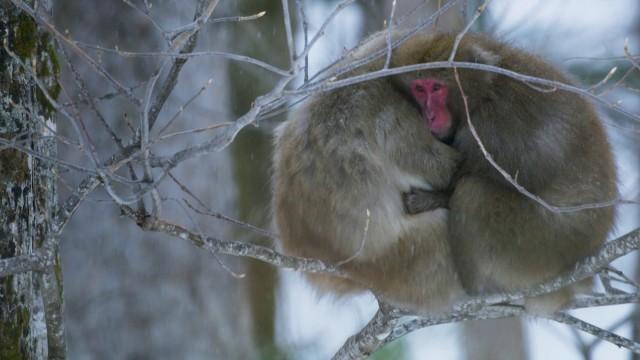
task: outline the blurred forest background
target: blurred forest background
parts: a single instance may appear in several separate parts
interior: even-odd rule
[[[326,359],[370,318],[377,306],[371,296],[340,302],[316,298],[298,275],[253,260],[224,257],[220,259],[230,270],[247,276],[236,279],[211,256],[186,243],[139,230],[131,220],[122,218],[105,193],[97,192],[84,203],[65,232],[62,247],[69,359]],[[585,84],[596,84],[619,61],[618,80],[630,67],[621,59],[625,37],[635,55],[640,48],[640,7],[636,0],[551,0],[494,0],[486,13],[475,26],[475,30],[487,32],[549,58]],[[375,359],[629,359],[629,353],[605,342],[591,347],[592,338],[543,321],[508,320],[435,327],[419,331],[383,350]],[[192,159],[172,172],[175,178],[190,189],[213,210],[270,229],[270,165],[272,128],[286,117],[284,113],[243,130],[232,146],[223,152]],[[264,70],[218,58],[205,56],[190,59],[180,76],[178,85],[158,121],[164,127],[176,112],[181,116],[166,129],[171,132],[232,121],[248,110],[253,99],[271,89],[277,79]],[[155,26],[169,29],[192,21],[194,1],[152,0],[153,22],[129,6],[143,1],[106,0],[100,1],[54,0],[53,17],[56,26],[83,43],[124,50],[159,51],[164,43]],[[288,59],[280,0],[226,0],[215,9],[214,18],[267,13],[254,21],[210,23],[200,33],[196,50],[219,50],[248,55],[286,69]],[[392,1],[361,1],[346,8],[331,24],[320,42],[310,54],[311,74],[336,59],[370,33],[383,29]],[[638,171],[640,147],[637,134],[619,129],[637,126],[606,111],[619,165],[623,198],[636,198],[639,187]],[[160,192],[167,197],[165,213],[187,225],[195,217],[198,229],[213,236],[273,245],[269,238],[261,238],[212,217],[192,216],[179,204],[184,196],[177,182],[165,180]],[[93,50],[108,71],[131,87],[150,78],[159,59],[131,57]],[[639,323],[629,305],[588,310],[580,314],[587,320],[629,336],[638,332],[633,322]],[[125,101],[116,97],[100,102],[100,109],[121,134],[128,134],[127,114],[135,110]],[[291,10],[303,5],[312,35],[338,1],[332,0],[291,1]],[[627,77],[626,85],[613,88],[607,98],[620,100],[637,113],[640,78],[637,71]],[[437,8],[439,1],[399,0],[396,17],[424,18]],[[93,95],[109,93],[103,81],[79,58],[71,59],[87,82]],[[637,207],[621,206],[616,235],[622,234],[640,224]],[[60,146],[60,157],[79,164],[87,161],[77,151]],[[170,153],[185,145],[183,138],[166,141],[156,151]],[[304,38],[299,14],[293,11],[297,47],[301,49]],[[618,265],[629,274],[636,272],[636,254],[621,260]],[[63,172],[60,197],[79,180]],[[441,19],[439,27],[460,29],[456,14]],[[107,136],[95,136],[97,146],[104,150],[115,146]],[[72,75],[63,65],[63,82],[73,84]],[[207,138],[205,133],[188,138],[194,144]],[[72,133],[64,121],[58,122],[62,133]],[[471,12],[480,2],[468,1]]]

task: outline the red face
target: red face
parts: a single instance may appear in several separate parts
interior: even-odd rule
[[[448,89],[447,85],[443,82],[433,78],[415,79],[411,84],[411,91],[413,96],[421,107],[422,115],[426,122],[431,132],[439,139],[445,139],[451,134],[452,128],[452,122],[451,115],[447,107]]]

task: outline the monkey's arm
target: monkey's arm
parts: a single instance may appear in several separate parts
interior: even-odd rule
[[[434,210],[438,208],[448,208],[450,194],[446,191],[431,191],[413,188],[408,192],[402,194],[402,198],[405,210],[407,214],[413,215],[424,212]]]

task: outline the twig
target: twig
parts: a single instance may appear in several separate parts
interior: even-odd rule
[[[225,215],[219,212],[216,212],[212,210],[203,202],[184,184],[180,181],[169,171],[168,175],[180,188],[184,192],[197,202],[199,206],[207,211],[202,211],[191,204],[185,199],[185,204],[194,211],[200,214],[212,217],[229,222],[240,227],[256,233],[257,234],[273,239],[278,239],[277,235],[268,231],[248,223],[243,222]]]
[[[344,59],[339,59],[317,72],[311,79],[312,80],[319,78],[316,82],[303,85],[303,89],[325,83],[328,79],[332,79],[346,73],[350,72],[359,67],[369,63],[381,57],[388,51],[384,48],[375,51],[367,56],[354,62],[351,62],[340,68],[335,68],[336,64],[337,64]],[[393,43],[392,48],[394,49],[404,43],[414,35],[432,23],[441,15],[456,4],[460,0],[451,0],[427,18],[409,30],[401,34]]]
[[[123,2],[138,13],[140,14],[152,24],[161,34],[165,39],[168,42],[170,42],[170,38],[166,34],[167,32],[151,15],[149,11],[149,7],[146,7],[147,11],[145,11],[141,9],[136,6],[129,0],[122,0]]]
[[[338,13],[345,8],[357,0],[343,0],[336,5],[336,6],[326,18],[314,36],[305,48],[298,58],[306,58],[316,42],[323,36],[326,28],[331,22]]]
[[[252,15],[242,16],[235,16],[229,17],[215,18],[209,19],[208,23],[210,24],[224,22],[237,22],[254,20],[258,19],[262,17],[266,14],[266,11],[262,11]]]
[[[640,64],[631,54],[629,50],[629,42],[627,37],[625,40],[624,47],[624,51],[626,59],[633,65],[633,67],[637,69],[638,70],[640,70]]]
[[[289,11],[288,0],[281,0],[282,7],[283,11],[283,17],[285,28],[287,44],[289,56],[289,64],[293,72],[293,69],[296,57],[291,24],[291,16]]]
[[[434,62],[404,66],[390,69],[374,71],[366,74],[358,75],[339,80],[308,84],[296,90],[289,90],[284,92],[284,95],[297,96],[322,92],[329,91],[363,82],[385,77],[423,70],[428,70],[450,68],[468,69],[485,71],[509,77],[519,81],[539,84],[551,87],[556,87],[561,90],[580,95],[593,100],[610,108],[617,112],[637,121],[640,121],[640,115],[629,112],[614,105],[588,91],[572,85],[560,82],[523,74],[496,66],[478,63],[438,61]]]
[[[366,208],[366,215],[365,224],[363,230],[363,234],[358,248],[352,255],[347,258],[336,263],[335,267],[339,267],[350,262],[359,256],[362,252],[366,243],[368,235],[370,220],[370,210]]]
[[[195,101],[213,82],[213,78],[209,78],[205,84],[192,96],[187,100],[187,102],[180,106],[178,110],[172,117],[158,132],[158,134],[162,134],[166,129],[170,127],[175,120],[183,113],[185,109]]]
[[[517,178],[513,176],[509,173],[496,162],[492,154],[488,152],[474,126],[471,119],[467,97],[461,84],[458,72],[456,66],[453,69],[455,79],[459,90],[462,96],[467,123],[471,133],[479,147],[485,159],[519,192],[542,206],[549,211],[556,213],[564,213],[590,209],[607,207],[612,206],[620,202],[618,198],[606,201],[594,203],[589,203],[572,206],[558,206],[550,204],[539,196],[530,192],[530,191],[518,183]]]
[[[601,328],[595,326],[565,313],[557,313],[545,318],[568,325],[595,336],[601,339],[627,349],[636,354],[640,353],[640,344]]]
[[[610,265],[602,269],[606,272],[610,272],[618,276],[621,279],[613,279],[620,282],[621,282],[625,284],[630,285],[637,289],[640,288],[640,285],[635,281],[629,277],[620,270],[611,265]]]
[[[196,7],[195,15],[192,22],[167,33],[167,34],[174,42],[178,48],[182,47],[192,41],[194,35],[198,33],[203,25],[207,23],[218,4],[219,0],[198,0],[198,3]]]
[[[109,100],[124,94],[122,91],[116,90],[117,91],[107,92],[102,95],[94,97],[93,100],[97,102],[104,100]],[[87,100],[81,99],[77,101],[60,102],[62,106],[65,107],[75,106],[79,104],[87,104]],[[147,80],[140,82],[134,86],[128,87],[129,91],[133,92],[135,90],[141,87],[147,83]]]
[[[169,96],[177,83],[178,76],[186,63],[187,59],[183,59],[175,58],[166,78],[160,86],[154,101],[150,108],[149,115],[149,129],[153,128],[159,114]],[[217,5],[219,0],[199,0],[194,16],[193,28],[184,31],[189,33],[184,40],[182,47],[179,48],[179,53],[190,53],[194,50],[199,32],[202,24],[206,23]]]
[[[453,62],[461,41],[462,39],[468,32],[472,26],[478,19],[483,13],[488,6],[491,0],[487,0],[478,7],[473,17],[461,32],[457,34],[454,43],[452,50],[448,59],[449,62]]]
[[[240,62],[248,63],[257,66],[266,70],[282,76],[288,76],[289,72],[257,59],[248,56],[219,51],[176,52],[148,51],[146,52],[122,50],[118,48],[112,49],[97,45],[94,45],[76,41],[76,43],[83,47],[98,50],[107,53],[116,54],[123,57],[169,57],[183,60],[195,57],[200,57],[209,56],[220,57]]]
[[[166,134],[159,136],[151,142],[151,144],[177,136],[198,133],[206,131],[213,130],[233,125],[233,122],[227,122],[223,123],[220,123],[198,128],[188,129],[189,130],[178,131]]]
[[[201,238],[205,238],[204,233],[198,223],[189,212],[187,208],[181,202],[176,199],[171,199],[176,202],[183,211],[189,220],[191,222],[192,226],[196,228]],[[221,267],[224,270],[233,277],[237,279],[241,279],[246,277],[246,274],[242,273],[237,273],[227,266],[220,258],[218,254],[213,254],[216,261]],[[186,200],[183,201],[186,203]]]
[[[164,68],[168,65],[169,61],[164,61],[153,76],[146,89],[141,117],[142,119],[140,126],[141,141],[140,142],[140,149],[143,155],[143,181],[147,183],[153,183],[153,175],[150,163],[150,140],[149,135],[151,130],[150,126],[149,117],[150,108],[152,100],[151,99],[157,82]],[[156,188],[151,189],[151,197],[153,206],[152,213],[153,216],[159,216],[161,209],[161,203],[159,194]]]
[[[240,227],[253,232],[259,235],[267,237],[271,239],[278,240],[278,235],[270,232],[251,224],[232,218],[221,213],[210,210],[208,207],[203,206],[204,204],[200,203],[200,206],[202,206],[207,210],[205,211],[196,208],[191,204],[185,200],[185,202],[191,209],[200,214],[212,217],[229,222]],[[193,194],[189,194],[193,197]]]
[[[114,142],[121,151],[124,147],[121,139],[117,135],[114,130],[106,120],[102,114],[98,109],[94,100],[91,96],[87,87],[84,81],[69,58],[68,54],[62,45],[56,40],[57,48],[62,54],[67,66],[73,75],[75,81],[80,91],[81,99],[87,103],[98,119],[100,123],[106,130]]]
[[[589,91],[593,91],[607,83],[611,78],[617,71],[618,67],[614,65],[602,80],[586,89]]]
[[[383,69],[388,69],[390,63],[392,51],[392,38],[393,24],[393,20],[395,15],[396,7],[396,0],[393,0],[391,9],[388,21],[388,24],[386,32],[387,48],[387,53],[386,58]]]
[[[141,101],[126,87],[119,82],[96,61],[83,50],[61,33],[51,24],[45,19],[38,14],[22,0],[11,0],[12,3],[26,13],[45,28],[48,32],[52,34],[58,39],[66,43],[77,53],[90,64],[93,69],[97,71],[100,75],[106,79],[117,89],[126,95],[128,99],[137,105],[141,105]]]
[[[295,74],[281,80],[268,94],[256,98],[250,110],[238,119],[231,125],[218,132],[209,140],[201,144],[179,151],[168,157],[161,157],[151,160],[152,167],[161,167],[166,171],[173,168],[183,161],[208,153],[221,151],[230,145],[240,131],[246,126],[254,122],[262,109],[268,104],[278,99],[281,99],[284,88],[295,76]]]
[[[296,0],[297,7],[300,13],[300,16],[302,20],[302,25],[304,37],[304,48],[306,49],[308,46],[308,28],[309,24],[304,7],[303,0]],[[304,83],[307,83],[309,80],[309,64],[308,53],[304,57]]]

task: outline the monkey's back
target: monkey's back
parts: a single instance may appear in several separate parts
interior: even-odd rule
[[[333,264],[344,262],[341,267],[353,281],[319,275],[308,276],[320,290],[343,293],[371,288],[388,301],[420,311],[433,311],[450,305],[450,300],[461,293],[446,240],[447,209],[439,209],[415,216],[405,214],[401,194],[413,187],[431,189],[430,180],[440,187],[447,185],[457,163],[457,154],[431,138],[416,109],[384,78],[315,96],[291,115],[290,119],[277,129],[274,162],[274,210],[283,249],[287,254],[320,259]],[[404,162],[396,159],[410,156],[417,158],[417,171],[406,170]]]
[[[402,124],[388,117],[396,116],[388,105],[401,95],[390,92],[381,94],[385,85],[383,81],[367,82],[367,87],[355,86],[316,96],[292,114],[291,118],[277,129],[274,168],[274,197],[276,209],[288,209],[286,219],[276,212],[276,218],[285,250],[301,256],[319,257],[328,261],[341,261],[357,253],[360,243],[352,239],[364,239],[366,226],[366,243],[362,250],[363,257],[369,257],[384,250],[405,228],[401,191],[409,189],[409,179],[403,187],[396,175],[389,172],[390,165],[384,150],[384,139],[391,127]],[[301,236],[305,236],[303,249],[297,239]],[[389,103],[371,100],[388,99]]]
[[[463,129],[456,134],[454,145],[464,156],[460,179],[451,199],[450,235],[453,252],[464,286],[472,293],[484,293],[499,290],[508,290],[532,285],[571,269],[577,261],[595,252],[604,243],[614,221],[614,208],[610,206],[567,212],[549,210],[521,193],[488,162],[466,124],[467,118],[463,116]],[[559,207],[585,205],[611,201],[617,198],[616,172],[611,149],[604,127],[592,105],[579,95],[550,87],[533,86],[503,75],[488,75],[471,69],[459,72],[466,96],[484,99],[472,111],[471,120],[483,145],[497,163],[522,186],[548,203]],[[572,83],[571,79],[555,66],[536,56],[482,35],[471,35],[461,47],[459,61],[474,61],[466,56],[479,45],[483,51],[496,54],[496,66],[524,74],[565,83]],[[557,305],[567,301],[576,289],[569,288],[555,300]],[[478,74],[491,79],[480,84]]]

